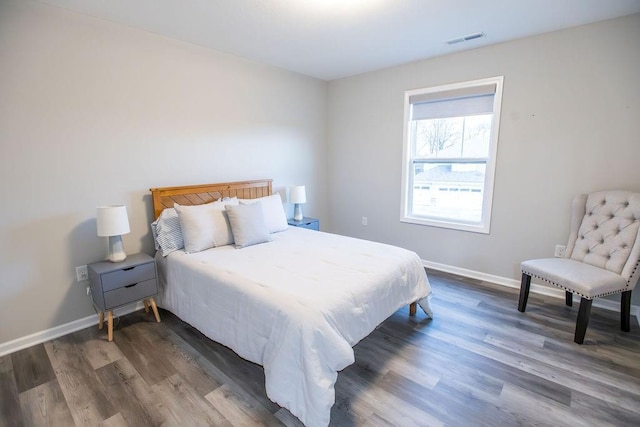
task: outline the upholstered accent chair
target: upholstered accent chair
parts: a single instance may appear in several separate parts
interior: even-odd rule
[[[640,194],[626,191],[603,191],[577,196],[573,201],[569,239],[564,258],[550,258],[530,260],[521,263],[522,277],[518,309],[521,313],[525,311],[532,277],[565,290],[566,304],[571,307],[574,293],[581,296],[575,332],[574,341],[579,344],[583,343],[594,298],[621,293],[621,329],[627,333],[630,329],[630,315],[631,293],[640,276]]]

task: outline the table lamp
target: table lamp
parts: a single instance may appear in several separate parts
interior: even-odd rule
[[[303,219],[302,209],[301,204],[306,203],[306,198],[305,185],[299,186],[290,186],[290,192],[289,201],[294,204],[294,220],[299,221]]]
[[[126,206],[122,205],[115,205],[111,206],[97,207],[97,235],[103,237],[109,237],[109,249],[108,260],[112,262],[119,262],[124,261],[126,257],[121,236],[130,232],[130,228],[127,213]]]

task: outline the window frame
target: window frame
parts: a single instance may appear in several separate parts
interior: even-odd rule
[[[486,234],[490,234],[492,208],[500,122],[503,85],[504,76],[494,77],[405,91],[404,98],[403,155],[401,193],[401,210],[400,221],[402,222]],[[467,89],[495,84],[495,90],[493,102],[493,116],[486,169],[483,196],[481,220],[479,223],[469,222],[453,219],[418,216],[411,213],[414,188],[414,168],[416,157],[412,154],[411,127],[411,119],[412,105],[409,98],[419,95]],[[425,162],[423,158],[419,163],[464,163],[477,162],[486,159],[455,157],[457,158],[434,158],[433,161]]]

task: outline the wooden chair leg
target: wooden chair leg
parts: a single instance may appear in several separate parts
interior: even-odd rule
[[[530,288],[531,277],[525,273],[523,273],[522,276],[520,294],[519,299],[518,310],[521,312],[525,312],[526,307]]]
[[[574,342],[581,344],[583,343],[586,331],[588,325],[591,308],[593,300],[582,297],[581,299],[575,331]]]
[[[627,291],[622,293],[621,300],[621,330],[625,332],[630,332],[630,317],[631,295],[631,291]]]
[[[410,316],[414,316],[416,314],[417,308],[417,304],[418,303],[414,302],[409,305],[409,314]]]
[[[564,292],[566,292],[565,295],[566,305],[568,306],[572,306],[573,299],[573,295],[571,292],[567,291]]]

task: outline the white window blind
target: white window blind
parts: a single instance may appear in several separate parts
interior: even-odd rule
[[[411,120],[422,120],[440,118],[445,118],[493,113],[494,97],[496,89],[496,84],[491,84],[439,92],[431,92],[414,95],[409,97],[409,101],[412,107],[411,112]]]

